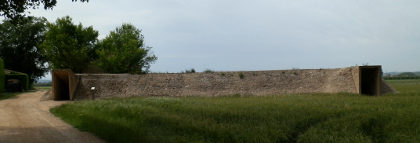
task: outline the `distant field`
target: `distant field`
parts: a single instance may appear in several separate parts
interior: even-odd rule
[[[227,97],[143,97],[75,102],[51,109],[52,113],[79,129],[91,132],[110,142],[312,142],[316,143],[325,142],[420,142],[420,111],[420,84],[420,80],[387,81],[400,92],[399,94],[387,95],[379,97],[350,94],[315,94],[267,96],[263,97],[241,97],[237,96]]]
[[[48,90],[52,89],[52,86],[35,86],[35,89]]]
[[[386,82],[388,83],[398,91],[403,94],[408,95],[420,95],[420,80],[387,80]]]

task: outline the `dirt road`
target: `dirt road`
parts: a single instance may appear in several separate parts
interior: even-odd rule
[[[65,103],[66,102],[48,101],[40,101],[41,96],[47,91],[37,91],[35,92],[30,92],[19,95],[15,98],[8,99],[0,101],[0,143],[15,143],[13,142],[21,143],[28,142],[39,143],[37,142],[46,143],[92,143],[103,142],[91,134],[85,132],[81,132],[67,124],[50,113],[49,110],[52,107]]]

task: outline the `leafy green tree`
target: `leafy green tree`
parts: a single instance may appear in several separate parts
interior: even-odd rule
[[[28,9],[33,9],[40,8],[38,7],[42,4],[45,10],[46,9],[51,9],[56,5],[57,1],[58,0],[1,0],[0,3],[0,15],[9,18],[15,18],[25,16],[21,13],[23,13]],[[88,2],[88,0],[79,0],[82,2]],[[74,2],[78,0],[72,0]]]
[[[94,60],[95,54],[94,46],[97,41],[98,32],[94,30],[92,26],[85,28],[82,24],[76,25],[72,23],[72,19],[67,16],[62,18],[57,19],[55,23],[47,23],[48,30],[45,34],[46,38],[41,46],[44,54],[46,55],[49,61],[50,66],[54,69],[65,69],[69,68],[75,72],[81,72]]]
[[[37,79],[43,76],[48,70],[46,63],[47,61],[45,56],[43,56],[39,49],[38,45],[43,42],[45,38],[44,35],[46,30],[46,26],[47,20],[44,18],[26,17],[21,19],[16,23],[9,19],[5,20],[0,25],[0,57],[4,59],[5,68],[25,73],[29,76],[30,82],[31,84]]]
[[[158,59],[156,56],[150,53],[151,47],[146,47],[144,44],[144,38],[139,29],[134,26],[130,24],[123,24],[122,26],[115,29],[115,31],[111,31],[109,35],[98,43],[98,48],[96,52],[98,56],[97,64],[106,72],[111,73],[144,73],[148,72],[151,63]]]

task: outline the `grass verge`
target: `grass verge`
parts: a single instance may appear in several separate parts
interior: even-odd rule
[[[0,93],[0,100],[9,99],[7,98],[12,98],[22,93],[18,92],[3,92],[5,93]]]
[[[93,133],[109,142],[420,142],[420,136],[420,111],[420,96],[412,96],[419,93],[418,88],[415,92],[403,92],[399,94],[387,95],[379,97],[357,95],[353,94],[336,94],[292,95],[256,97],[143,97],[74,102],[51,109],[52,113],[79,129]],[[398,85],[402,83],[389,83],[393,85]]]

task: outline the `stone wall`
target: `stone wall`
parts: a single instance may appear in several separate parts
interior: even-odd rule
[[[280,70],[270,71],[259,71],[227,72],[197,73],[173,74],[151,74],[141,75],[119,74],[75,74],[75,78],[78,82],[72,99],[75,100],[115,97],[148,96],[215,96],[239,94],[244,95],[253,95],[257,96],[266,95],[274,95],[292,93],[336,93],[340,92],[355,93],[360,93],[360,78],[359,67],[348,67],[350,68],[328,69]]]

